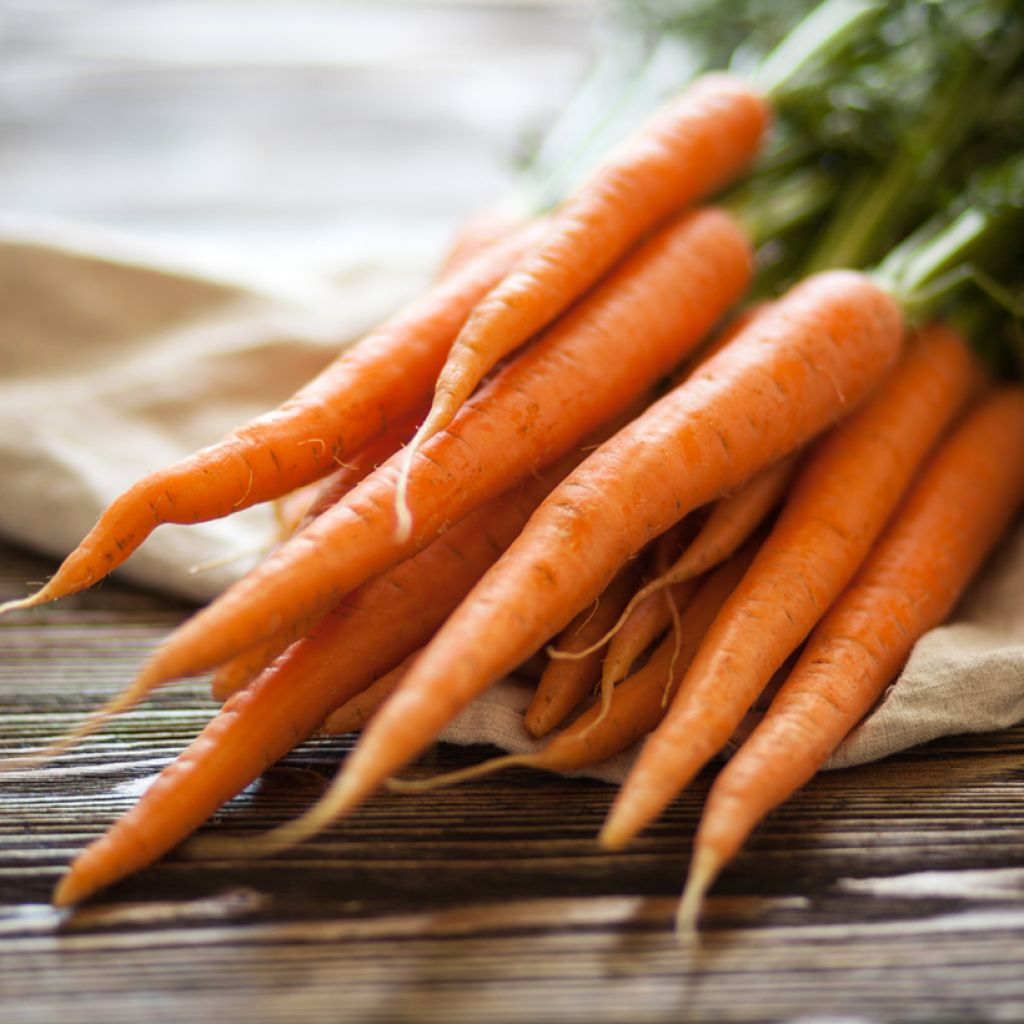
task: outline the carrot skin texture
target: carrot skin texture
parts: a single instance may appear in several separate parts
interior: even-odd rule
[[[136,697],[164,680],[208,670],[288,626],[327,610],[355,586],[415,552],[467,512],[553,460],[644,394],[665,371],[692,349],[745,288],[751,275],[751,251],[742,229],[723,211],[707,209],[686,213],[641,247],[582,303],[491,380],[448,430],[432,439],[417,458],[409,492],[410,505],[416,513],[416,531],[404,542],[395,537],[394,488],[401,461],[401,452],[209,606],[192,617],[160,647],[133,687]]]
[[[443,429],[492,365],[550,323],[591,286],[642,236],[672,215],[732,180],[755,156],[771,119],[768,104],[742,80],[725,74],[707,74],[658,111],[552,214],[547,232],[516,268],[481,300],[458,335],[437,384],[437,399],[445,413],[433,429]]]
[[[313,733],[328,714],[392,668],[429,638],[448,612],[511,541],[544,495],[583,454],[574,453],[558,463],[539,479],[532,479],[472,514],[415,557],[372,580],[332,611],[310,635],[298,641],[248,688],[233,695],[187,749],[164,770],[138,803],[78,857],[54,895],[56,905],[72,905],[157,859],[201,825],[220,805],[238,793],[267,767]]]
[[[850,271],[829,271],[803,282],[702,365],[685,381],[594,452],[542,504],[519,537],[442,627],[391,699],[369,725],[342,770],[336,807],[340,814],[359,804],[385,779],[424,750],[438,732],[483,690],[554,634],[600,593],[625,561],[693,509],[734,488],[765,466],[799,447],[865,397],[896,358],[901,345],[902,325],[899,307],[866,276]]]
[[[194,523],[219,518],[262,501],[274,499],[323,476],[397,419],[426,401],[453,339],[474,305],[529,246],[539,228],[531,226],[449,276],[345,352],[280,407],[236,429],[220,441],[142,479],[110,505],[93,528],[44,586],[19,606],[26,607],[54,600],[91,586],[117,567],[162,523]]]
[[[679,689],[666,719],[650,738],[616,799],[602,833],[602,843],[617,848],[657,815],[729,739],[756,698],[858,570],[915,473],[956,413],[979,389],[983,378],[962,337],[935,324],[921,332],[896,370],[868,404],[848,418],[808,458],[773,529],[743,581],[715,621]]]
[[[919,637],[945,620],[1024,502],[1024,388],[1008,385],[981,401],[935,453],[857,577],[817,627],[794,668],[756,728],[718,776],[711,790],[695,842],[695,849],[709,851],[716,870],[732,858],[760,820],[809,780],[897,675]]]

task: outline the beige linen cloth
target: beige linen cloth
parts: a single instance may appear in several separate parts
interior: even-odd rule
[[[272,407],[306,381],[340,349],[408,299],[428,279],[438,252],[367,248],[329,274],[267,279],[256,273],[224,273],[170,259],[162,252],[89,231],[0,222],[0,477],[4,482],[0,534],[52,556],[62,557],[81,539],[106,504],[146,472],[213,441],[233,426]],[[1024,528],[1017,524],[948,625],[932,632],[917,645],[899,681],[832,759],[835,767],[863,763],[946,734],[1001,729],[1024,718]],[[264,506],[209,525],[161,527],[118,573],[124,579],[195,601],[206,601],[253,564],[254,553],[274,536],[273,512]],[[496,686],[463,714],[441,737],[456,743],[489,743],[517,753],[533,749],[520,723],[530,687],[513,679]],[[628,752],[590,774],[611,781],[621,779],[632,757]],[[227,555],[240,556],[214,569],[191,570]]]

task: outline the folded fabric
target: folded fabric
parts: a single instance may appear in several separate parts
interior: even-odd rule
[[[348,344],[414,294],[431,273],[431,259],[384,251],[288,289],[267,287],[266,279],[231,280],[89,232],[0,223],[0,292],[5,316],[0,345],[0,471],[6,484],[0,511],[0,534],[53,557],[63,556],[80,540],[105,506],[143,474],[215,440],[235,425],[267,410],[292,393]],[[950,623],[921,639],[900,678],[831,759],[830,768],[861,764],[943,735],[1002,729],[1024,718],[1024,528],[1018,527],[1001,547]],[[275,537],[273,511],[262,506],[211,524],[160,527],[118,573],[120,578],[194,601],[206,601],[246,570]],[[520,722],[530,691],[523,681],[507,680],[493,688],[446,729],[441,739],[460,744],[490,744],[515,753],[537,749]],[[622,779],[632,759],[628,752],[586,774],[609,781]]]

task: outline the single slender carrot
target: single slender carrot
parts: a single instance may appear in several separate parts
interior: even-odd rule
[[[591,692],[601,673],[602,650],[598,647],[588,658],[569,660],[550,660],[538,683],[536,691],[524,715],[524,727],[535,737],[543,736],[565,719]],[[591,646],[593,639],[605,632],[610,624],[616,620],[635,589],[642,566],[642,559],[634,559],[627,563],[599,598],[597,604],[584,610],[568,625],[559,638],[558,645],[563,651]]]
[[[366,688],[351,696],[331,712],[318,731],[322,735],[341,735],[360,731],[395,690],[422,648],[418,648],[392,669],[377,679]]]
[[[722,604],[735,587],[753,558],[757,547],[751,543],[708,575],[680,617],[681,644],[677,646],[674,637],[666,637],[653,652],[647,662],[615,688],[608,711],[602,714],[600,702],[594,704],[538,751],[532,753],[504,755],[476,765],[420,781],[390,780],[389,787],[405,790],[429,789],[466,781],[512,765],[565,773],[596,765],[629,748],[654,728],[664,715],[667,705],[665,698],[670,696]],[[321,799],[322,806],[329,807],[332,797],[330,789]],[[322,809],[315,808],[311,813],[319,817]]]
[[[937,324],[927,327],[914,339],[900,365],[868,404],[841,423],[807,460],[774,527],[745,578],[720,613],[682,683],[667,718],[649,740],[618,795],[601,834],[602,843],[616,849],[650,821],[725,743],[773,674],[804,639],[858,569],[913,476],[952,418],[980,386],[982,375],[960,335]]]
[[[681,927],[692,928],[704,892],[764,816],[808,782],[896,676],[918,638],[943,621],[1024,502],[1024,388],[1007,385],[982,400],[935,453],[856,578],[815,629],[794,668],[756,728],[718,776],[710,792],[695,841],[689,881],[680,910]]]
[[[364,585],[330,613],[310,635],[296,642],[285,654],[247,688],[233,696],[180,756],[169,765],[135,806],[77,858],[55,892],[56,905],[71,905],[153,861],[194,831],[214,810],[249,784],[269,765],[312,734],[333,709],[380,677],[427,640],[445,616],[514,537],[542,498],[584,454],[575,451],[543,473],[466,517],[418,555]]]
[[[331,814],[349,811],[425,748],[444,725],[493,682],[549,638],[598,595],[626,560],[679,519],[802,445],[866,397],[897,356],[901,346],[902,319],[898,305],[865,274],[834,270],[803,281],[677,387],[588,457],[542,504],[515,542],[441,628],[392,697],[366,729],[343,768],[332,799]]]
[[[410,513],[405,501],[405,485],[415,452],[427,440],[448,425],[487,372],[508,354],[550,323],[587,290],[642,236],[673,214],[732,180],[755,157],[770,120],[769,106],[746,82],[726,74],[709,74],[701,77],[651,118],[554,212],[546,235],[518,266],[478,304],[457,338],[437,382],[432,408],[410,447],[398,488],[399,530],[403,535],[412,531]]]
[[[143,478],[110,505],[86,537],[40,590],[28,597],[0,605],[0,611],[35,606],[85,589],[118,567],[160,523],[194,523],[221,517],[259,502],[277,498],[326,474],[397,419],[424,403],[454,337],[472,308],[485,292],[507,272],[541,229],[538,223],[523,229],[442,281],[345,352],[283,405],[239,428],[215,444]]]
[[[740,226],[723,211],[709,209],[687,212],[650,239],[551,331],[496,375],[451,428],[433,439],[418,460],[410,497],[417,512],[417,530],[406,542],[397,541],[394,528],[394,488],[399,454],[208,606],[193,616],[159,646],[131,686],[71,732],[33,756],[34,761],[65,749],[166,680],[208,670],[298,623],[307,628],[354,587],[421,549],[454,521],[565,452],[647,392],[669,367],[685,355],[744,290],[751,273],[749,244]]]

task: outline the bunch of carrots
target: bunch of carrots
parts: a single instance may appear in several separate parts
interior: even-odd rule
[[[523,728],[548,742],[538,753],[497,758],[463,776],[515,763],[553,771],[579,770],[638,743],[640,752],[599,837],[610,849],[626,845],[723,749],[769,685],[781,683],[760,722],[716,778],[696,840],[680,920],[692,925],[704,893],[762,818],[812,776],[896,676],[917,638],[944,619],[1024,502],[1024,387],[1011,338],[1024,164],[997,98],[1020,105],[1024,23],[1012,3],[983,3],[984,18],[957,20],[959,5],[828,0],[796,22],[778,44],[728,71],[700,70],[552,207],[465,239],[432,286],[282,405],[192,456],[147,477],[115,501],[42,589],[6,610],[50,602],[99,582],[164,522],[199,523],[263,501],[288,501],[289,534],[259,565],[159,644],[131,686],[70,733],[16,763],[54,756],[164,683],[209,671],[223,708],[120,821],[79,855],[53,895],[58,906],[76,904],[173,848],[270,764],[317,731],[362,733],[329,792],[304,815],[247,845],[257,854],[297,842],[350,812],[419,755],[487,686],[527,662],[544,664]],[[903,73],[910,100],[870,94],[880,68]],[[929,17],[926,55],[943,46],[943,61],[913,64],[911,37]],[[875,119],[862,148],[848,146],[853,115]]]

